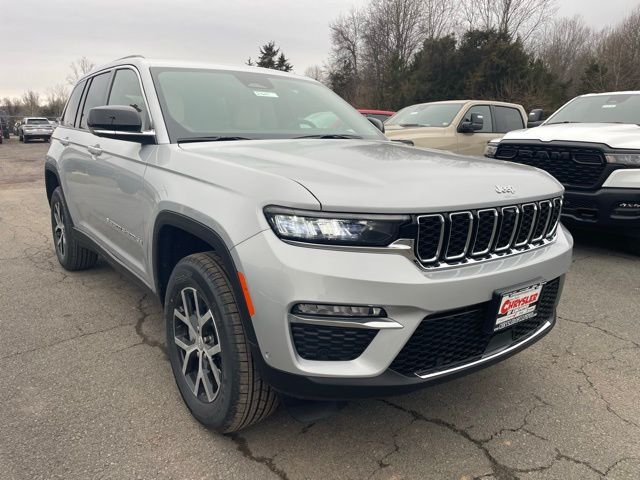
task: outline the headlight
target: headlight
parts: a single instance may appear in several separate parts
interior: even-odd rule
[[[499,140],[495,141],[492,141],[488,142],[485,148],[484,155],[485,157],[494,158],[497,152],[499,145]]]
[[[274,232],[281,238],[288,240],[313,243],[361,246],[385,246],[397,240],[400,226],[410,221],[410,216],[362,215],[339,214],[305,211],[299,211],[277,207],[266,207],[265,214]]]
[[[605,156],[608,163],[637,166],[640,166],[640,153],[615,153],[613,154],[606,154]]]

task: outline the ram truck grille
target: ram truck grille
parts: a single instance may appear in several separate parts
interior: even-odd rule
[[[427,268],[434,268],[450,265],[455,265],[518,252],[542,245],[554,238],[562,207],[562,198],[554,198],[535,202],[492,208],[418,216],[418,231],[415,243],[416,255],[422,265]]]
[[[553,176],[566,187],[574,187],[582,189],[595,189],[601,185],[603,174],[607,166],[603,153],[600,149],[551,145],[547,146],[506,144],[499,147],[494,158],[536,167],[546,171]]]

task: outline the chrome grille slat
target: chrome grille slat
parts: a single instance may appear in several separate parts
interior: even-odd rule
[[[473,216],[471,212],[458,212],[449,214],[449,234],[447,240],[447,248],[445,256],[445,261],[452,261],[461,259],[465,257],[469,247],[473,226]],[[451,253],[452,245],[452,239],[456,239],[459,244],[464,243],[464,247],[460,253]],[[453,234],[454,230],[466,231],[466,238]]]
[[[498,211],[494,208],[490,209],[478,210],[477,214],[476,231],[476,236],[471,254],[473,256],[483,256],[490,252],[492,246],[495,240],[499,217],[498,216]],[[485,228],[482,218],[488,216],[491,222],[490,233],[488,241],[485,241],[486,247],[480,250],[477,249],[479,240],[481,234],[486,232],[481,232],[481,228]]]
[[[427,268],[436,268],[456,265],[523,252],[543,245],[553,240],[561,216],[562,198],[558,198],[492,208],[422,215],[417,217],[418,226],[415,243],[415,254],[420,264]]]

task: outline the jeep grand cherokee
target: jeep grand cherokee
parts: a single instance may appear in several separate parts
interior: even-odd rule
[[[46,188],[51,207],[52,232],[58,261],[68,271],[93,267],[99,254],[128,272],[163,302],[168,353],[179,391],[191,412],[202,423],[223,432],[238,430],[267,416],[275,409],[280,394],[309,399],[340,399],[405,392],[489,365],[530,345],[552,329],[563,280],[571,261],[572,239],[558,222],[564,188],[548,174],[528,167],[416,149],[387,140],[365,117],[316,81],[272,70],[150,60],[132,56],[109,64],[80,79],[71,95],[45,161]],[[338,120],[320,127],[312,119],[326,111]]]

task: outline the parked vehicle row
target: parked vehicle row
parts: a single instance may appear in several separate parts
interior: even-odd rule
[[[525,166],[407,146],[384,138],[380,119],[365,117],[320,83],[283,72],[253,68],[149,60],[135,55],[110,63],[81,78],[73,90],[46,157],[45,184],[51,207],[52,236],[58,261],[68,271],[93,267],[99,254],[132,275],[164,304],[167,352],[180,394],[196,419],[224,433],[241,429],[271,414],[282,395],[311,399],[338,399],[399,394],[464,374],[504,359],[536,342],[553,328],[564,277],[572,261],[572,238],[559,222],[564,188],[548,173]],[[500,122],[493,109],[468,111],[462,102],[449,108],[451,125],[459,118],[474,132]]]

